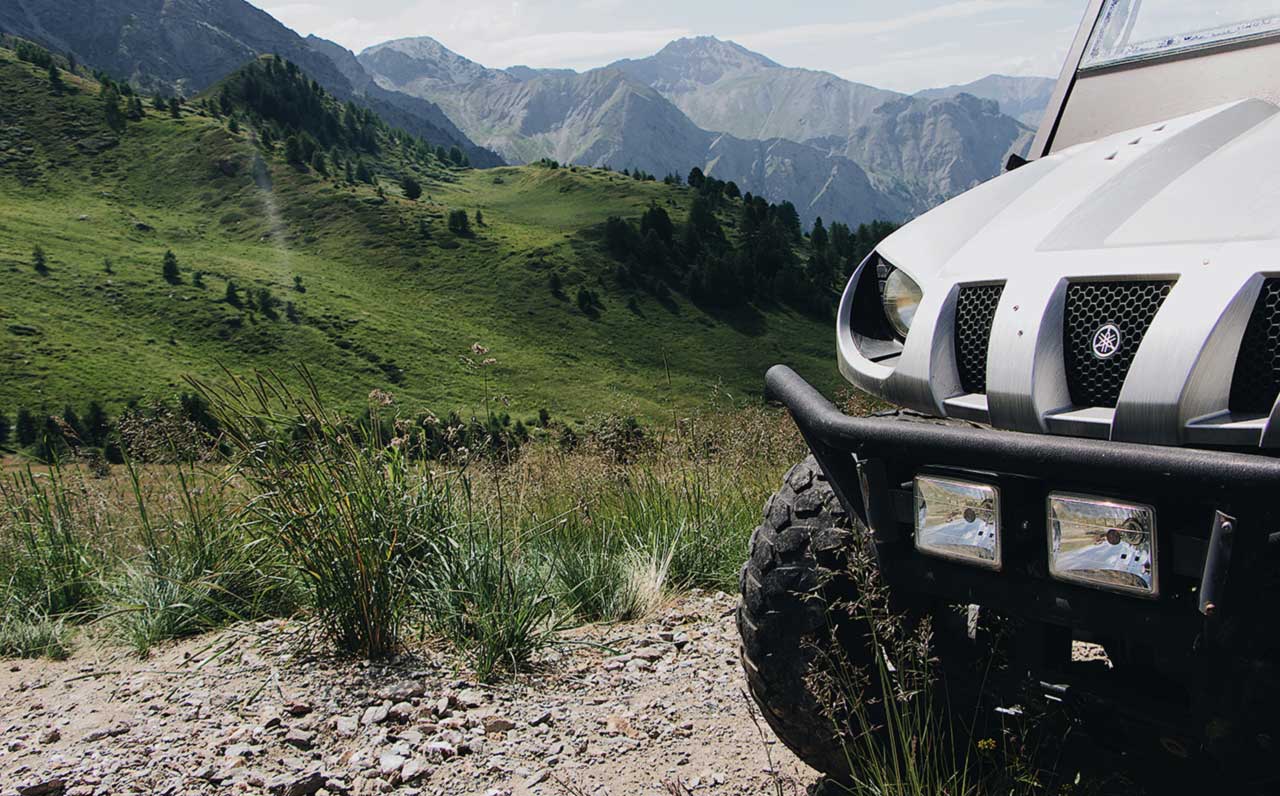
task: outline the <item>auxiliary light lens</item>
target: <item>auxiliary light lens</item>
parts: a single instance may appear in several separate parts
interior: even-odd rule
[[[928,476],[917,476],[914,485],[915,522],[915,546],[919,552],[997,570],[1002,566],[999,520],[999,490],[992,485]]]
[[[1053,492],[1048,498],[1049,554],[1049,572],[1055,579],[1148,597],[1158,595],[1155,535],[1155,512],[1152,507],[1104,498]]]

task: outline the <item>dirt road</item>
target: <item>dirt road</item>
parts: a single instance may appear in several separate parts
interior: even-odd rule
[[[731,597],[695,593],[672,604],[650,623],[578,628],[541,661],[542,671],[490,689],[471,682],[456,657],[425,642],[386,666],[340,660],[309,644],[307,629],[289,621],[241,627],[164,647],[142,662],[125,650],[84,643],[66,662],[8,661],[0,672],[0,794],[177,794],[194,793],[522,795],[740,794],[801,793],[817,777],[753,720],[737,659]]]

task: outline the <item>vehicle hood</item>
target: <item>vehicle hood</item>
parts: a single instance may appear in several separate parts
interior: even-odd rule
[[[1225,247],[1245,243],[1280,244],[1280,107],[1251,98],[1066,149],[998,177],[917,218],[884,241],[877,251],[923,284],[936,276],[947,281],[1008,277],[1012,270],[1059,267],[1075,275],[1089,270],[1087,252],[1103,272],[1119,257],[1127,270],[1143,270],[1144,250],[1159,250],[1160,271],[1196,262],[1214,265]]]

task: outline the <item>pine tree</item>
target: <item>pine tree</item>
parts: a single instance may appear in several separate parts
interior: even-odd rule
[[[145,110],[139,97],[135,96],[131,96],[126,103],[126,117],[131,121],[138,122],[145,118]]]
[[[83,421],[86,441],[91,445],[100,446],[105,442],[110,431],[110,424],[108,416],[105,410],[99,402],[93,400],[89,405]]]
[[[259,288],[256,292],[256,304],[259,310],[270,319],[275,320],[279,317],[275,310],[279,303],[279,299],[273,296],[268,288]]]
[[[172,118],[180,118],[181,114],[182,103],[179,97],[175,96],[170,98],[168,102],[168,110]]]
[[[465,210],[458,209],[450,212],[448,219],[448,227],[450,231],[459,236],[466,237],[471,235],[471,229],[468,215]]]
[[[28,446],[32,444],[36,441],[38,434],[38,429],[37,422],[34,415],[27,409],[23,408],[18,410],[16,426],[16,439],[19,445],[24,446]]]
[[[176,256],[171,250],[167,250],[163,258],[162,273],[164,279],[171,284],[178,284],[180,280],[179,264]]]
[[[405,197],[414,202],[422,196],[422,190],[421,186],[416,179],[409,175],[405,175],[401,180],[401,187]]]
[[[10,422],[6,413],[0,410],[0,446],[6,445],[9,441],[11,434],[11,429]]]
[[[293,280],[294,290],[299,293],[306,293],[306,288],[303,283],[303,278],[299,275],[294,275]]]
[[[329,174],[324,154],[317,150],[312,157],[310,165],[316,172],[322,175],[327,176]]]
[[[827,248],[829,240],[828,234],[821,217],[817,217],[810,236],[811,244],[814,250],[821,251]]]
[[[204,288],[205,284],[203,278],[203,271],[195,271],[192,278],[192,286],[199,288]]]
[[[467,159],[465,153],[456,145],[449,150],[449,160],[456,166],[462,167],[467,165]]]
[[[49,83],[51,88],[55,94],[61,94],[65,87],[60,75],[59,70],[55,63],[50,62],[47,70]]]
[[[121,110],[119,93],[112,83],[107,82],[102,84],[100,92],[105,121],[108,127],[117,132],[124,129],[126,122],[125,114]]]
[[[284,152],[287,163],[297,166],[303,165],[303,157],[301,141],[296,135],[290,135],[285,141],[285,148]]]
[[[296,324],[300,323],[301,319],[295,305],[292,301],[286,302],[285,311],[286,317],[289,322]]]
[[[230,305],[237,308],[242,307],[242,301],[238,291],[238,287],[234,281],[228,281],[226,286],[225,297],[225,301]]]
[[[33,248],[32,258],[32,262],[34,270],[41,275],[47,275],[49,270],[45,253],[41,246],[37,245]]]
[[[103,259],[104,272],[109,275],[114,274],[114,269],[112,260],[109,256],[105,256]]]
[[[368,184],[373,184],[373,176],[366,162],[362,158],[357,166],[356,175],[356,179],[360,182]]]
[[[228,123],[228,131],[233,134],[238,134],[240,131],[240,126],[237,120],[234,116],[230,116]]]
[[[152,96],[152,105],[155,110],[159,111],[163,111],[167,109],[168,105],[164,98],[161,95],[157,94]]]
[[[479,226],[485,226],[484,216],[482,210],[477,209],[476,214],[475,212],[476,224]]]

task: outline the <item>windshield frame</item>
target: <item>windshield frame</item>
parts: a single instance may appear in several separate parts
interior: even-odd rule
[[[1090,62],[1090,51],[1094,43],[1094,38],[1101,33],[1105,15],[1120,0],[1103,0],[1098,7],[1093,25],[1080,56],[1077,71],[1084,74],[1142,63],[1201,54],[1213,50],[1244,46],[1261,41],[1280,37],[1280,23],[1274,27],[1241,34],[1224,36],[1199,42],[1179,44],[1166,48],[1149,50],[1116,57],[1104,57],[1095,62]],[[1185,38],[1214,29],[1204,28],[1197,30],[1180,32],[1173,35]],[[1280,13],[1269,18],[1280,19]],[[1241,24],[1254,20],[1243,20]]]

